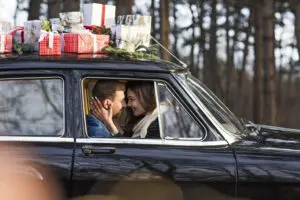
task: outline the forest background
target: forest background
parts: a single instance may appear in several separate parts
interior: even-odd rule
[[[124,14],[152,15],[152,35],[173,53],[177,57],[188,64],[192,75],[203,81],[238,117],[247,119],[260,124],[266,124],[294,128],[300,128],[300,60],[300,0],[295,0],[9,0],[0,0],[0,20],[12,20],[15,25],[20,25],[27,20],[59,17],[59,12],[76,11],[82,10],[83,3],[101,3],[117,5],[117,15]],[[177,62],[167,52],[161,51],[161,58]]]

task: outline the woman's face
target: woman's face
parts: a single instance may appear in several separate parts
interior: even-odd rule
[[[139,98],[137,96],[132,90],[128,89],[127,92],[127,97],[128,101],[127,106],[131,108],[134,116],[138,117],[139,116],[144,115],[146,114],[146,110],[145,109],[142,105]]]

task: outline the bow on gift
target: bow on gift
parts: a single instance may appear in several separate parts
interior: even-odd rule
[[[19,27],[15,27],[14,30],[13,30],[9,33],[14,37],[15,34],[19,31],[21,31],[21,42],[24,43],[24,27],[22,26],[17,26]]]
[[[40,35],[40,37],[38,41],[39,42],[43,41],[46,36],[50,36],[49,37],[48,47],[51,49],[53,49],[54,38],[54,34],[58,34],[58,32],[54,31],[56,32],[48,32],[44,30],[41,30]]]
[[[0,53],[3,53],[5,49],[5,34],[0,34]]]

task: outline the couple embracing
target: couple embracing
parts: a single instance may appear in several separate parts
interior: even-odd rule
[[[158,115],[156,105],[154,86],[153,82],[139,81],[131,81],[126,84],[117,80],[98,80],[95,85],[92,91],[93,99],[91,103],[92,107],[90,114],[87,117],[87,129],[89,137],[117,137],[126,136],[134,138],[160,138],[159,131]],[[121,134],[121,129],[118,122],[114,119],[120,115],[123,108],[127,107],[130,114],[127,121],[129,130],[125,130],[125,134]],[[132,124],[132,129],[129,125]]]

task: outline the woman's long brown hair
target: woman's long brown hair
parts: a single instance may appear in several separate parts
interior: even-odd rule
[[[156,107],[156,102],[154,88],[154,84],[153,82],[145,81],[131,81],[126,84],[126,94],[128,89],[135,93],[140,102],[144,108],[147,112],[152,112]],[[126,123],[125,134],[124,136],[131,137],[132,133],[132,129],[135,124],[140,120],[141,120],[143,116],[135,117],[130,109],[127,109],[128,116],[127,117]]]

